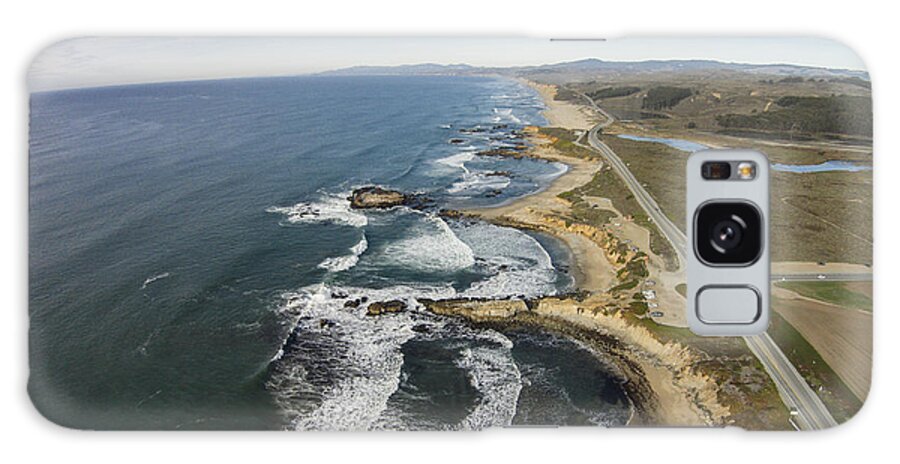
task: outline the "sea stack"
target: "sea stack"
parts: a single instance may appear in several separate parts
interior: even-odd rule
[[[354,190],[349,198],[352,208],[360,209],[381,208],[387,208],[404,205],[409,205],[414,202],[414,196],[402,193],[398,191],[386,189],[376,186],[369,186]]]

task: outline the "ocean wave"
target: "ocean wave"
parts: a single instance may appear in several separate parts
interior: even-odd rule
[[[350,209],[349,192],[339,194],[323,194],[317,202],[301,202],[291,206],[284,207],[274,206],[267,208],[265,212],[282,214],[286,222],[290,224],[331,223],[356,227],[364,227],[368,222],[367,217],[363,214]]]
[[[412,210],[400,210],[391,214],[420,214],[427,241],[419,237],[399,241],[395,250],[388,249],[385,259],[401,250],[401,262],[444,268],[462,254],[465,266],[475,266],[491,275],[459,293],[450,285],[399,285],[379,289],[319,284],[283,294],[277,309],[284,318],[287,334],[271,361],[271,373],[267,385],[293,430],[431,429],[439,426],[457,429],[479,429],[512,423],[523,380],[511,354],[512,341],[494,330],[475,328],[423,311],[419,302],[420,298],[443,299],[461,296],[502,297],[554,293],[551,257],[536,239],[520,231],[479,222],[453,221],[452,226],[439,217]],[[443,340],[459,340],[447,348],[458,352],[454,363],[465,371],[473,388],[478,391],[478,399],[466,417],[458,424],[430,424],[403,411],[404,403],[391,403],[391,397],[400,388],[404,364],[402,346],[413,337],[432,337]],[[377,317],[367,316],[366,311],[371,302],[404,301],[408,310]],[[448,243],[459,250],[447,254]],[[428,330],[413,330],[419,325],[427,325]],[[360,241],[354,251],[364,251]]]
[[[411,328],[425,313],[410,311],[375,318],[366,315],[366,305],[378,301],[403,300],[412,308],[419,307],[416,298],[445,298],[455,294],[451,287],[418,287],[398,286],[380,289],[368,289],[317,284],[283,295],[283,303],[278,310],[289,322],[291,336],[287,337],[273,360],[273,373],[266,385],[274,392],[276,401],[288,417],[292,428],[299,430],[367,430],[373,427],[386,407],[388,399],[398,387],[403,360],[400,347],[416,333]],[[347,307],[346,301],[367,301],[355,307]]]
[[[467,268],[475,264],[475,256],[471,248],[457,237],[455,233],[442,218],[430,213],[422,213],[425,220],[412,226],[412,235],[394,242],[384,248],[384,257],[386,261],[403,267],[433,272],[438,271],[455,271]]]
[[[514,114],[512,108],[493,108],[493,113],[501,120],[507,120],[517,124],[521,124],[524,122]]]
[[[444,165],[449,167],[461,169],[466,173],[470,172],[465,163],[474,159],[475,155],[474,151],[465,151],[460,153],[459,153],[435,160],[434,163]]]
[[[417,300],[421,298],[441,299],[455,296],[454,290],[448,286],[400,286],[378,289],[332,286],[317,284],[283,295],[279,311],[290,322],[290,335],[272,359],[272,374],[266,385],[287,417],[292,430],[310,430],[433,429],[433,424],[408,422],[403,411],[388,407],[389,401],[402,382],[404,360],[401,347],[414,337],[455,341],[446,348],[458,355],[454,363],[465,371],[473,388],[479,392],[477,403],[461,423],[448,427],[455,429],[479,429],[510,424],[515,413],[518,395],[522,387],[521,376],[511,355],[512,343],[507,337],[491,329],[477,329],[446,318],[422,311]],[[366,306],[375,301],[404,300],[409,309],[403,312],[376,317],[366,316]],[[419,334],[413,327],[427,324],[429,329]],[[366,301],[355,307],[347,307],[346,301]]]
[[[351,254],[337,257],[331,257],[324,260],[317,266],[320,268],[325,269],[331,272],[339,272],[347,270],[351,268],[357,264],[361,255],[368,249],[368,242],[364,233],[361,239],[357,244],[350,248]]]
[[[473,172],[467,170],[462,179],[452,184],[447,190],[448,193],[453,194],[476,192],[476,193],[491,190],[498,190],[508,187],[511,183],[510,177],[504,176],[489,176],[487,172]]]
[[[481,397],[477,405],[462,422],[461,429],[478,430],[496,426],[507,426],[511,424],[516,412],[517,399],[522,388],[522,382],[520,372],[510,352],[511,342],[508,347],[500,349],[478,346],[463,349],[458,363],[459,367],[468,370],[471,385],[479,392]]]
[[[453,226],[457,236],[470,247],[478,258],[479,264],[489,275],[484,279],[475,282],[468,288],[461,292],[461,296],[472,297],[499,298],[511,296],[536,297],[555,294],[557,290],[557,272],[553,265],[552,258],[544,247],[533,237],[519,230],[480,222],[461,222]]]
[[[159,280],[164,279],[170,277],[170,272],[164,272],[159,274],[146,278],[141,287],[141,289],[146,289],[148,285],[149,285]]]
[[[542,179],[554,179],[568,172],[569,168],[567,164],[556,162],[547,163],[554,167],[555,171],[545,174],[542,176]]]

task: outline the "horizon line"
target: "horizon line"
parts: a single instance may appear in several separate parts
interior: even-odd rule
[[[726,61],[707,58],[646,59],[628,60],[606,60],[594,57],[530,65],[492,66],[485,66],[473,65],[465,62],[447,63],[431,62],[427,61],[398,64],[381,65],[377,64],[362,64],[335,68],[321,71],[296,73],[228,76],[185,78],[140,81],[95,85],[89,85],[51,88],[40,90],[28,90],[29,94],[51,93],[64,91],[109,88],[177,83],[208,82],[245,79],[283,78],[325,75],[345,70],[364,68],[399,68],[430,65],[446,67],[459,66],[466,66],[475,71],[480,70],[510,70],[520,68],[538,68],[548,66],[555,66],[590,61],[609,63],[642,63],[661,62],[665,63],[690,62],[705,62],[729,65],[769,67],[787,67],[839,72],[862,73],[868,78],[869,74],[867,69],[844,68],[790,63],[785,62],[767,63],[759,63],[736,61]],[[375,73],[368,76],[388,76],[392,74]],[[459,73],[451,71],[443,75],[452,75]],[[418,74],[412,73],[411,76],[417,75],[424,76],[429,74]],[[26,75],[26,88],[30,85]],[[357,74],[359,78],[367,74]],[[486,76],[495,73],[485,72]],[[338,77],[351,77],[349,76],[334,76]]]

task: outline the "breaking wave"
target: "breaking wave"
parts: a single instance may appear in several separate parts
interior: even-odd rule
[[[380,289],[368,289],[317,284],[283,295],[279,311],[288,323],[290,334],[272,361],[272,374],[266,386],[274,393],[276,402],[288,417],[290,428],[297,430],[354,430],[435,428],[431,425],[404,421],[402,414],[388,407],[389,401],[400,385],[404,361],[401,349],[404,343],[415,337],[438,339],[459,339],[464,341],[448,348],[456,357],[455,364],[466,372],[470,383],[479,394],[472,411],[459,423],[449,427],[455,429],[478,429],[511,423],[522,384],[520,375],[511,354],[512,342],[497,331],[468,328],[450,320],[421,311],[417,298],[448,298],[455,294],[452,288],[436,286],[397,286]],[[366,315],[366,307],[374,302],[402,300],[409,309],[399,313],[372,317]],[[420,335],[414,327],[428,325],[428,332]]]
[[[149,285],[159,280],[170,277],[170,272],[164,272],[159,274],[149,277],[142,283],[141,289],[146,289],[148,285]]]
[[[265,212],[282,214],[284,217],[283,221],[288,224],[294,224],[331,223],[356,227],[364,227],[368,222],[367,217],[363,214],[350,209],[349,191],[341,194],[323,194],[317,202],[301,202],[292,206],[282,207],[274,206],[267,208]]]
[[[464,269],[475,264],[475,256],[472,250],[465,242],[461,241],[443,219],[433,214],[424,214],[425,220],[413,225],[411,235],[394,242],[385,247],[384,256],[387,261],[406,268],[428,271],[452,271]]]
[[[343,256],[326,258],[317,266],[320,268],[325,269],[331,272],[339,272],[347,270],[351,268],[357,264],[361,255],[368,249],[368,242],[366,236],[363,234],[362,238],[357,244],[350,248],[351,254]]]

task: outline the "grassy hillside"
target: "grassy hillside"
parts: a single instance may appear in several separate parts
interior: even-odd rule
[[[825,134],[838,134],[872,137],[872,101],[867,97],[841,95],[824,97],[806,96],[786,96],[775,100],[774,105],[776,109],[748,114],[737,114],[733,113],[716,116],[716,120],[722,128],[735,128],[786,133]]]

